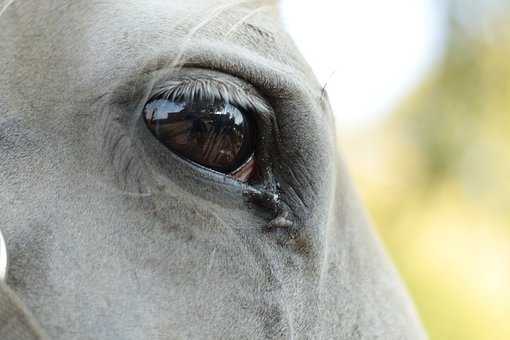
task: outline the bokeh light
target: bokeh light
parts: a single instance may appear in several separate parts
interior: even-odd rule
[[[388,114],[398,101],[416,85],[439,57],[442,49],[443,29],[443,11],[433,0],[396,0],[376,1],[362,0],[358,1],[346,0],[332,1],[328,0],[304,1],[282,0],[283,18],[287,27],[304,56],[308,60],[321,83],[326,84],[332,105],[337,115],[338,127],[342,130],[362,127]]]

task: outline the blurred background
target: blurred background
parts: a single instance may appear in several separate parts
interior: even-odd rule
[[[510,334],[510,0],[387,0],[383,1],[353,0],[326,0],[304,1],[287,0],[282,3],[284,19],[290,32],[322,83],[326,86],[336,114],[339,144],[358,188],[385,244],[409,288],[431,340],[508,340]]]

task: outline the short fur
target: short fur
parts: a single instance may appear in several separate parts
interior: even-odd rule
[[[404,287],[376,239],[337,152],[332,115],[320,85],[282,28],[275,10],[257,10],[275,3],[243,1],[86,0],[16,0],[0,18],[0,226],[6,237],[11,258],[8,284],[14,289],[53,339],[240,339],[247,338],[318,339],[422,339],[426,338]],[[157,143],[136,118],[154,85],[153,78],[162,72],[169,76],[197,67],[217,79],[219,73],[226,74],[224,82],[233,77],[249,84],[270,104],[275,116],[272,174],[280,183],[278,195],[293,223],[292,232],[282,227],[267,229],[276,212],[246,200],[245,188],[233,180],[198,169],[172,155]]]

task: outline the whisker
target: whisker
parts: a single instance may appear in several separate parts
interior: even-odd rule
[[[176,69],[180,68],[183,57],[186,50],[195,34],[201,29],[225,12],[232,8],[242,4],[251,2],[254,0],[236,0],[221,6],[216,7],[209,16],[208,15],[205,19],[190,30],[184,39],[184,41],[181,46],[181,48],[177,56],[170,66],[170,69]]]
[[[14,1],[15,0],[6,0],[0,10],[0,18],[8,8]]]
[[[270,10],[275,6],[261,6],[252,11],[242,18],[237,22],[229,29],[225,35],[225,38],[229,38],[233,32],[234,32],[244,23],[250,18],[261,12],[268,10]]]
[[[322,102],[326,94],[326,89],[328,85],[328,84],[334,76],[336,74],[336,70],[329,75],[329,76],[322,87],[321,92],[320,101]]]

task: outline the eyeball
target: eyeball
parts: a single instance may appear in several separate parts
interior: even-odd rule
[[[148,128],[157,139],[171,151],[185,159],[211,170],[231,176],[241,181],[247,181],[255,169],[255,159],[254,161],[256,130],[249,113],[225,101],[213,100],[174,101],[167,99],[155,99],[145,105],[143,115]]]

